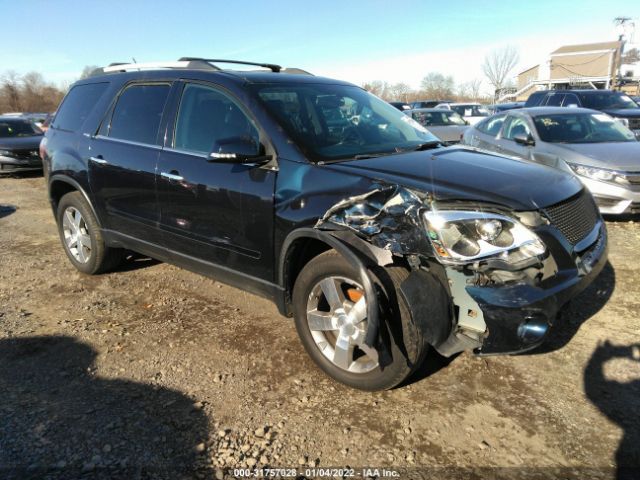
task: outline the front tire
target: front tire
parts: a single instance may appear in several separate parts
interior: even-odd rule
[[[399,285],[409,275],[406,269],[394,266],[381,269],[373,279],[381,308],[380,327],[389,337],[390,363],[381,368],[375,350],[364,344],[364,337],[367,331],[366,308],[366,298],[357,273],[344,258],[332,249],[316,257],[307,264],[299,275],[294,286],[292,301],[296,329],[306,351],[320,368],[332,378],[353,388],[370,391],[386,390],[395,387],[409,377],[422,362],[428,349],[423,332],[412,322],[408,308],[398,291]]]
[[[87,201],[80,192],[75,191],[66,194],[61,198],[57,210],[57,221],[59,233],[65,252],[67,256],[76,269],[83,273],[90,274],[98,274],[115,268],[123,258],[123,249],[109,248],[105,242],[99,225]]]

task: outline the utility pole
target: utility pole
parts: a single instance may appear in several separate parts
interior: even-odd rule
[[[610,74],[612,77],[611,88],[620,87],[622,75],[621,69],[622,63],[622,56],[629,31],[634,32],[635,24],[630,17],[619,16],[619,17],[614,18],[613,22],[615,26],[616,32],[618,35],[618,40],[620,43],[620,47],[616,55],[614,65]]]

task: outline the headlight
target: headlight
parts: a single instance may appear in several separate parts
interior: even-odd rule
[[[485,212],[461,211],[429,211],[424,214],[427,232],[436,253],[442,261],[450,263],[467,263],[472,261],[496,257],[506,262],[514,264],[545,254],[546,247],[536,234],[516,220],[502,215]]]
[[[619,117],[614,119],[616,120],[622,124],[627,127],[629,126],[629,120],[626,118],[621,118]]]
[[[0,156],[12,156],[12,152],[8,150],[4,150],[0,149]]]
[[[612,170],[603,169],[592,167],[585,166],[577,164],[573,164],[569,163],[570,168],[578,175],[595,180],[600,181],[611,181],[615,180],[616,176],[616,172]]]

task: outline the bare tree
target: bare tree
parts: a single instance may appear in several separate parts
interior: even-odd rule
[[[94,65],[86,65],[83,69],[80,76],[79,80],[85,79],[91,76],[91,73],[95,70],[99,68],[98,66]]]
[[[621,63],[624,64],[634,64],[640,62],[640,52],[637,48],[633,48],[629,50],[622,56]]]
[[[446,76],[437,72],[431,72],[424,77],[421,82],[421,88],[426,98],[441,99],[446,99],[451,97],[454,95],[455,83],[452,76]]]
[[[406,84],[401,82],[390,86],[388,90],[389,90],[389,94],[390,100],[406,102],[408,101],[408,95],[410,94],[411,90],[410,86]]]
[[[490,84],[494,87],[494,91],[497,92],[503,89],[510,73],[518,63],[519,59],[519,54],[515,47],[509,45],[503,48],[494,50],[485,57],[482,69]]]
[[[36,72],[30,72],[21,76],[14,72],[10,71],[4,74],[0,79],[0,113],[7,112],[51,112],[55,110],[63,97],[64,91],[47,82],[43,79],[42,75]]]

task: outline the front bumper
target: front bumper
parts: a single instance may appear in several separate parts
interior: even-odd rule
[[[43,166],[42,161],[39,157],[35,157],[26,159],[21,159],[5,156],[0,156],[0,173],[5,173],[25,171],[31,171],[42,170]]]
[[[563,305],[587,287],[603,269],[607,261],[607,235],[605,225],[600,222],[597,240],[583,252],[572,253],[572,262],[558,262],[558,272],[536,286],[523,282],[493,286],[467,286],[466,291],[482,311],[487,328],[481,346],[474,351],[479,354],[505,354],[521,352],[534,348],[543,342],[552,327],[557,314]]]
[[[605,215],[622,215],[627,214],[640,213],[640,187],[635,186],[636,190],[621,185],[617,185],[612,183],[599,181],[579,176],[579,178],[592,194],[601,213]]]

